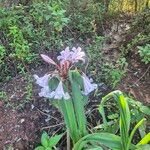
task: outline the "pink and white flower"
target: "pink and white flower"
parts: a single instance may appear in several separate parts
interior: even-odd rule
[[[50,91],[50,90],[49,86],[46,86],[42,88],[40,93],[39,94],[40,97],[51,98],[52,98],[54,97],[54,93]]]
[[[92,84],[93,80],[88,78],[84,73],[82,76],[84,89],[83,94],[87,95],[91,92],[97,88],[97,84],[93,83]]]
[[[42,77],[38,77],[37,75],[34,75],[35,80],[36,78],[36,83],[42,87],[44,87],[48,86],[49,81],[50,77],[50,74],[46,74]]]
[[[35,80],[36,78],[36,83],[42,87],[42,88],[39,94],[40,97],[43,97],[57,99],[69,99],[70,97],[69,93],[64,91],[63,84],[68,78],[68,73],[72,66],[76,63],[80,61],[86,62],[85,61],[85,54],[81,49],[80,47],[76,48],[74,46],[70,52],[69,47],[67,47],[64,51],[63,50],[57,58],[60,62],[58,64],[52,60],[49,56],[42,54],[41,55],[42,59],[46,62],[50,64],[52,64],[56,66],[56,71],[55,71],[51,74],[46,74],[42,77],[38,77],[37,75],[34,75]],[[90,79],[84,74],[82,75],[84,87],[83,95],[87,95],[91,92],[97,88],[97,84],[92,83],[91,79]],[[58,76],[60,77],[60,81],[56,89],[52,91],[49,86],[49,81],[53,76]]]
[[[61,100],[59,99],[64,99],[66,100],[70,98],[69,94],[67,93],[69,92],[64,92],[63,85],[62,81],[59,82],[61,83],[59,83],[57,88],[53,91],[51,91],[48,84],[49,84],[50,75],[47,74],[42,77],[38,77],[37,75],[34,75],[35,80],[36,78],[36,83],[42,87],[42,88],[39,94],[40,97],[51,98],[57,99]]]
[[[58,86],[54,92],[54,99],[65,99],[66,100],[70,98],[70,96],[67,91],[66,93],[63,88],[63,84],[61,80],[60,83],[59,82]]]
[[[68,46],[64,51],[60,52],[60,54],[57,58],[60,62],[61,64],[65,62],[66,61],[71,61],[72,52],[68,49],[70,48]]]
[[[85,54],[81,49],[81,47],[76,48],[74,47],[73,47],[71,52],[69,49],[69,47],[67,47],[67,48],[59,54],[61,55],[56,58],[61,61],[59,62],[61,63],[65,63],[63,62],[68,61],[72,63],[72,64],[77,62],[81,60],[81,61],[85,62]]]
[[[81,47],[75,48],[74,46],[72,49],[73,52],[71,56],[71,60],[74,64],[75,63],[81,60],[81,61],[85,62],[85,54],[81,49]]]

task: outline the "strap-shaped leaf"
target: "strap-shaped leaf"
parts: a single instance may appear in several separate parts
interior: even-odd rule
[[[145,118],[143,119],[136,124],[132,131],[128,140],[127,147],[128,150],[131,143],[131,141],[135,133],[138,128],[138,127],[142,125],[146,119]]]
[[[149,150],[150,149],[150,145],[148,144],[144,145],[140,145],[136,150]]]
[[[49,139],[49,143],[48,144],[50,148],[54,147],[60,140],[61,139],[63,135],[62,134],[60,135],[56,135],[52,137]]]
[[[86,135],[88,133],[86,129],[86,119],[84,107],[85,103],[84,98],[81,92],[82,92],[81,89],[81,85],[80,85],[82,83],[82,79],[80,73],[76,70],[74,71],[70,71],[69,74],[69,79],[71,83],[72,96],[74,107],[75,112],[77,120],[79,133],[80,135],[80,137],[82,137]],[[79,83],[80,81],[80,84]]]
[[[47,133],[45,132],[43,132],[41,138],[41,143],[43,147],[47,148],[48,147],[49,137]]]
[[[142,145],[147,144],[150,142],[150,131],[149,133],[145,135],[137,145],[138,146]]]
[[[85,136],[82,138],[74,145],[73,150],[83,150],[86,145],[87,147],[87,144],[89,144],[93,142],[96,142],[98,146],[99,145],[103,145],[111,149],[116,149],[121,150],[121,139],[120,137],[113,134],[107,133],[96,133],[92,134],[88,134],[87,136]],[[97,145],[93,145],[94,148]]]
[[[68,99],[70,100],[62,100],[58,101],[58,105],[61,110],[62,113],[67,127],[69,131],[71,139],[73,140],[73,143],[77,142],[79,139],[79,132],[78,130],[76,118],[73,104],[72,99]]]
[[[131,118],[128,104],[125,98],[122,93],[123,92],[116,90],[118,91],[114,91],[110,93],[103,98],[102,97],[102,101],[99,107],[99,111],[102,116],[103,120],[103,122],[104,122],[106,126],[107,124],[107,120],[105,116],[104,108],[104,104],[109,100],[111,99],[109,98],[114,98],[118,105],[120,112],[120,130],[122,142],[123,149],[127,148],[126,147],[126,145],[128,141],[129,135],[129,131]]]

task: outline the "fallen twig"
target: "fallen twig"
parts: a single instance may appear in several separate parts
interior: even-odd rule
[[[60,123],[60,124],[53,125],[40,128],[42,129],[40,130],[47,129],[57,127],[63,125],[64,125],[64,123]]]
[[[149,65],[147,69],[144,73],[134,84],[137,84],[146,74],[149,70],[150,68],[150,67]]]

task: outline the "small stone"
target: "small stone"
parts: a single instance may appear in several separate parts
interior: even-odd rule
[[[32,104],[31,107],[32,111],[33,110],[35,106]]]
[[[26,120],[24,119],[22,119],[21,118],[20,123],[22,123]]]

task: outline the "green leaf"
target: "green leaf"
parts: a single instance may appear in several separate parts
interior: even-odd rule
[[[80,84],[80,88],[83,89],[83,80],[80,73],[76,70],[72,71],[70,71],[70,73],[71,77],[72,75],[71,80],[75,80],[73,82],[75,81],[79,86]]]
[[[143,137],[141,141],[137,144],[137,146],[146,144],[150,142],[150,131],[148,134]]]
[[[146,131],[145,133],[146,129],[146,123],[145,122],[138,128],[139,132],[139,133],[142,139],[146,134]]]
[[[41,143],[46,149],[48,147],[49,143],[49,137],[47,133],[45,132],[43,132],[41,139]]]
[[[44,149],[46,150],[52,150],[52,148],[48,148],[50,147],[46,148]]]
[[[140,111],[147,115],[150,115],[150,108],[149,108],[146,106],[142,106],[141,108],[140,106]]]
[[[144,145],[140,145],[136,150],[150,150],[150,145],[148,144]]]
[[[73,142],[75,142],[79,140],[79,132],[77,126],[76,116],[75,115],[74,108],[73,104],[72,99],[68,99],[70,100],[63,100],[59,101],[61,100],[58,101],[58,105],[63,115],[65,122],[70,134],[71,139],[72,137]]]
[[[89,134],[86,136],[85,136],[82,138],[74,145],[73,150],[82,150],[88,143],[95,142],[99,145],[100,144],[112,149],[116,149],[120,150],[122,148],[121,145],[121,139],[120,137],[113,134],[107,133],[92,133],[94,134]],[[97,145],[92,145],[95,146]]]
[[[44,150],[46,149],[42,146],[39,146],[34,149],[35,150]]]
[[[114,91],[110,93],[104,97],[103,97],[100,105],[99,106],[99,111],[102,116],[104,124],[107,126],[108,126],[108,125],[105,114],[104,109],[104,104],[109,100],[111,99],[109,98],[114,98],[118,105],[120,112],[120,130],[122,142],[124,149],[126,148],[126,145],[128,141],[129,135],[129,131],[131,118],[130,113],[129,107],[127,101],[123,95],[122,92],[117,90],[118,91]]]
[[[96,147],[95,147],[87,149],[88,150],[103,150],[103,148],[99,146],[98,146]]]
[[[82,79],[81,75],[80,74],[77,70],[73,70],[75,71],[70,71],[69,73],[69,77],[71,84],[72,94],[74,107],[77,120],[79,133],[80,135],[80,137],[82,137],[86,135],[88,133],[86,127],[86,119],[84,107],[85,103],[84,98],[81,92],[81,88],[80,84],[83,82]],[[83,87],[83,84],[82,85]]]
[[[56,135],[54,136],[49,139],[49,143],[48,144],[50,148],[54,147],[60,140],[61,139],[63,135]]]
[[[138,128],[138,127],[142,125],[146,119],[144,118],[136,124],[131,133],[129,139],[128,140],[127,147],[128,149],[131,143],[131,141],[135,133]]]
[[[59,83],[59,79],[56,77],[54,77],[50,79],[49,82],[49,87],[52,91],[56,89]]]
[[[115,114],[112,114],[106,117],[110,118],[108,119],[113,119],[113,120],[117,118],[118,118],[119,114],[118,116],[118,113],[113,113]]]

